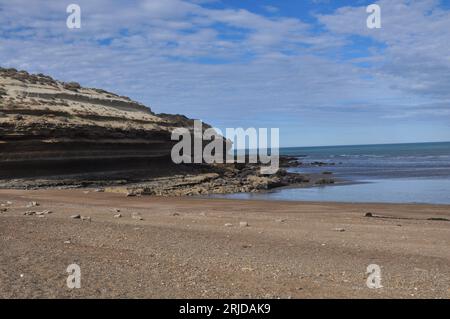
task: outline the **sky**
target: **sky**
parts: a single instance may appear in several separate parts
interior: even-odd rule
[[[140,101],[156,112],[185,114],[189,117],[202,120],[224,131],[228,127],[280,128],[280,146],[300,146],[450,141],[450,0],[384,0],[378,1],[306,0],[95,0],[46,1],[40,0],[0,0],[0,66],[27,70],[32,73],[44,73],[63,81],[76,81],[84,86],[102,88]],[[81,29],[70,29],[66,27],[67,7],[72,2],[81,7]],[[381,29],[368,29],[366,7],[373,2],[381,7]]]

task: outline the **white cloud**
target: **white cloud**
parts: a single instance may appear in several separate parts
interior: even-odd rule
[[[314,114],[320,119],[346,113],[339,119],[344,122],[350,118],[383,118],[404,115],[419,116],[422,111],[431,116],[443,115],[450,96],[450,58],[449,11],[440,10],[434,1],[406,1],[382,1],[382,30],[368,30],[365,26],[365,8],[345,7],[332,14],[319,16],[319,20],[328,30],[324,32],[313,32],[315,27],[297,19],[278,16],[270,17],[235,8],[212,9],[209,1],[154,0],[116,1],[78,1],[82,9],[83,26],[81,30],[68,30],[65,26],[66,15],[64,4],[54,1],[17,0],[13,2],[0,0],[0,57],[3,65],[51,74],[63,80],[75,80],[85,85],[106,88],[142,101],[157,111],[182,113],[220,124],[230,121],[258,125],[257,121],[287,117],[291,120]],[[353,58],[339,57],[339,50],[352,44],[354,35],[371,38],[385,47],[381,50],[375,43],[366,55]],[[361,67],[364,62],[370,67]]]
[[[450,11],[444,11],[438,6],[439,2],[433,0],[393,1],[383,0],[378,2],[382,11],[382,29],[369,29],[361,26],[366,22],[361,18],[365,7],[347,7],[339,9],[335,14],[319,16],[319,20],[333,33],[348,36],[357,35],[370,38],[384,45],[385,49],[374,56],[379,76],[391,83],[392,87],[421,95],[425,94],[436,97],[450,98],[450,61],[449,57],[450,51]]]

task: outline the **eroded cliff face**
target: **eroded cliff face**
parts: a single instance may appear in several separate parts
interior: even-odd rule
[[[295,184],[313,184],[317,178],[281,171],[271,176],[260,176],[260,166],[245,164],[174,164],[170,156],[173,145],[178,142],[170,140],[173,129],[181,127],[189,129],[193,133],[194,121],[182,115],[156,114],[149,108],[128,98],[99,89],[83,88],[77,83],[64,83],[41,74],[33,75],[23,71],[0,68],[0,188],[81,187],[92,186],[133,195],[145,194],[167,196],[197,195],[263,191],[271,188]],[[228,148],[232,145],[224,139],[224,147]],[[206,130],[210,125],[203,125]]]
[[[181,115],[155,114],[147,107],[126,97],[120,96],[100,89],[82,88],[78,83],[63,83],[43,74],[33,75],[20,70],[0,68],[0,179],[33,177],[60,174],[82,174],[93,172],[125,170],[130,168],[170,166],[170,151],[175,142],[170,139],[173,128],[182,127],[192,128],[193,121]]]

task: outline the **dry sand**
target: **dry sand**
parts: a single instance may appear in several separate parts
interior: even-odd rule
[[[78,190],[40,190],[36,191],[0,190],[0,201],[7,210],[0,213],[0,298],[7,298],[210,298],[450,298],[450,221],[427,219],[432,218],[450,219],[450,206],[427,205],[350,204],[250,201],[184,198],[125,197],[120,194]],[[369,289],[366,285],[366,268],[370,263],[381,266],[383,289]],[[66,268],[73,262],[81,266],[81,288],[71,290],[66,287]],[[53,212],[42,217],[23,215],[27,211],[45,211]],[[91,217],[91,221],[69,218],[75,214]],[[363,217],[367,212],[390,219]],[[39,207],[25,207],[31,200],[39,203]],[[121,218],[114,218],[116,209],[120,210]],[[248,227],[241,227],[240,222],[248,222]]]

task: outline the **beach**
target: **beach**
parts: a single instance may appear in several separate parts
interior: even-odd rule
[[[220,199],[189,197],[165,197],[143,196],[129,197],[119,193],[99,192],[93,189],[69,189],[0,190],[0,201],[3,205],[0,217],[0,298],[362,298],[450,298],[450,205],[338,203]],[[68,274],[65,269],[72,264],[80,265],[81,272],[81,289],[69,289],[66,284]],[[370,289],[367,285],[367,267],[374,264],[380,267],[382,288]]]

